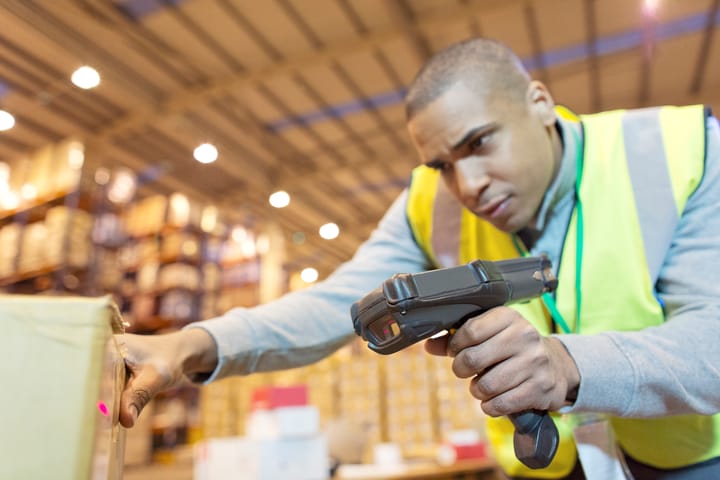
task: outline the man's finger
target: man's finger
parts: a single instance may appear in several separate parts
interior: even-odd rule
[[[501,306],[488,310],[477,316],[471,318],[461,327],[457,331],[452,337],[449,347],[450,351],[457,353],[466,348],[479,344],[496,335],[507,328],[517,314],[512,310],[506,307]]]
[[[129,428],[133,427],[138,417],[144,408],[160,389],[159,376],[146,370],[142,372],[137,376],[130,379],[127,384],[125,389],[122,394],[120,404],[120,412],[119,416],[120,422],[124,427]]]
[[[426,340],[424,347],[427,353],[438,356],[447,356],[447,346],[449,339],[450,335],[446,335],[438,338],[433,338]]]

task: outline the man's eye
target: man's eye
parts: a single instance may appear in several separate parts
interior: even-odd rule
[[[476,150],[482,148],[485,144],[487,140],[486,136],[483,135],[476,138],[472,140],[469,144],[470,149],[472,150]]]
[[[436,170],[438,170],[442,172],[448,171],[452,166],[450,163],[438,160],[437,160],[426,163],[425,165],[430,168]]]

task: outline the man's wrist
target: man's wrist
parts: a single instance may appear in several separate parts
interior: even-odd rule
[[[569,405],[573,405],[577,399],[580,383],[580,376],[578,367],[574,359],[567,349],[562,341],[558,340],[558,343],[562,344],[562,349],[566,356],[567,376],[566,374],[567,384],[566,401]]]
[[[570,406],[574,404],[577,398],[580,382],[580,377],[579,370],[574,359],[567,349],[564,343],[556,336],[551,336],[550,341],[556,346],[555,348],[558,353],[558,360],[560,363],[566,385],[565,398],[565,406]]]
[[[217,349],[217,345],[212,335],[203,328],[189,328],[178,332],[178,353],[182,361],[183,373],[190,378],[200,374],[210,374],[216,369],[218,361]]]

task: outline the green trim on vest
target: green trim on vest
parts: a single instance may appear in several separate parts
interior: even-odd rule
[[[704,167],[706,113],[700,105],[687,107],[669,107],[632,111],[615,111],[583,116],[585,155],[580,195],[583,203],[584,229],[582,296],[582,334],[591,334],[608,330],[621,331],[638,330],[664,322],[664,314],[655,297],[654,287],[656,280],[650,273],[659,270],[648,266],[661,265],[667,250],[666,245],[656,246],[654,235],[643,236],[643,232],[664,231],[670,236],[687,201],[701,181]],[[661,468],[677,468],[720,456],[720,442],[713,432],[720,431],[720,417],[690,416],[643,420],[614,418],[613,423],[621,446],[637,460]],[[438,267],[450,266],[436,260],[447,256],[438,255],[435,250],[443,248],[443,243],[432,237],[433,221],[445,216],[434,209],[440,174],[426,167],[418,167],[414,173],[408,200],[408,219],[419,244]],[[557,456],[549,468],[538,471],[527,469],[514,458],[510,438],[512,429],[507,419],[489,419],[488,428],[498,461],[509,474],[540,478],[556,478],[567,474],[575,462],[575,452],[569,423],[554,418],[563,438]],[[519,256],[510,237],[462,208],[459,249],[455,256],[459,264],[478,258],[496,260]],[[574,212],[565,240],[558,276],[557,307],[571,328],[575,327],[575,255],[576,217]],[[644,215],[639,205],[647,202],[645,190],[635,191],[633,182],[646,165],[656,177],[667,176],[668,191],[659,193],[664,205],[670,205],[674,210],[671,215]],[[516,307],[543,335],[550,332],[549,317],[540,301]],[[632,150],[625,147],[625,136],[629,132],[657,129],[662,145],[647,145],[646,153],[634,143]],[[567,119],[566,112],[557,112]]]

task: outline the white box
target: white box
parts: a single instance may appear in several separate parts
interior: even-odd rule
[[[329,465],[327,443],[323,434],[309,437],[266,439],[252,439],[245,437],[234,437],[211,439],[196,445],[194,480],[325,480],[329,478]]]
[[[319,411],[316,406],[308,405],[296,406],[280,407],[268,410],[255,410],[248,415],[246,425],[246,435],[251,438],[258,439],[265,439],[313,436],[319,433]]]
[[[279,436],[284,438],[295,437],[312,436],[319,433],[320,425],[319,411],[316,406],[309,405],[304,406],[293,406],[276,408],[272,410],[275,416],[278,426]]]

